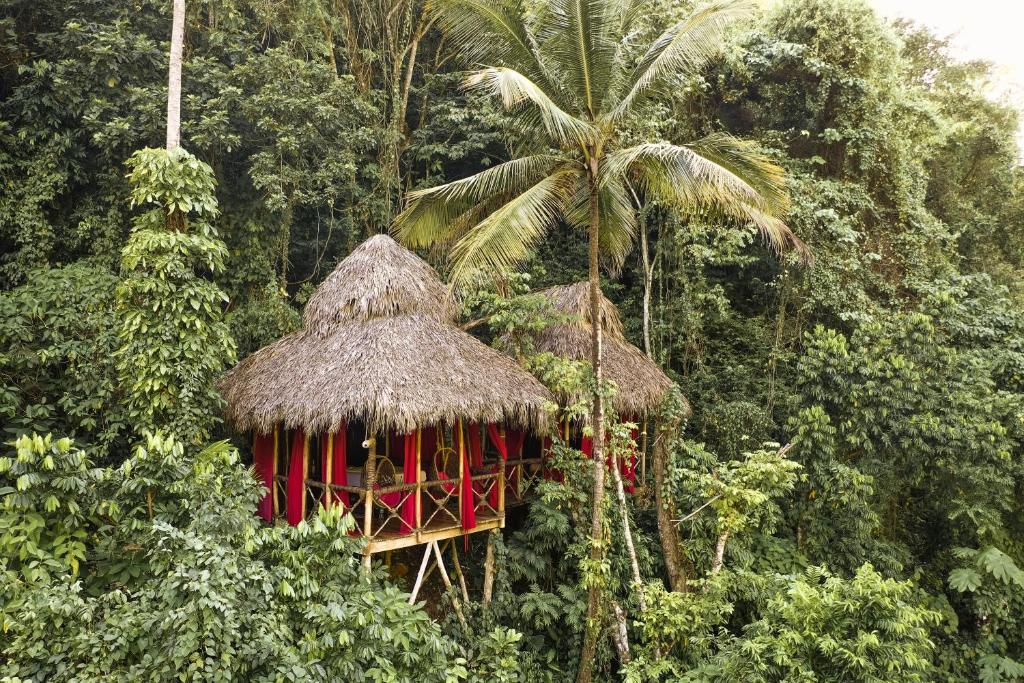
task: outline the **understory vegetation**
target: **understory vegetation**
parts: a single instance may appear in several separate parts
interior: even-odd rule
[[[589,632],[599,634],[588,662],[596,681],[1024,682],[1024,182],[1017,110],[989,95],[994,66],[952,58],[948,40],[912,23],[883,21],[863,0],[783,0],[767,11],[736,11],[706,59],[615,120],[616,149],[686,140],[743,140],[719,155],[749,153],[784,170],[785,195],[771,206],[807,249],[776,250],[743,220],[615,181],[620,220],[631,228],[600,275],[604,293],[619,306],[627,335],[678,384],[649,440],[665,445],[665,480],[620,503],[611,481],[597,506],[602,554],[593,553],[594,470],[580,452],[556,441],[551,466],[568,476],[544,483],[523,517],[496,536],[494,599],[481,601],[483,550],[475,537],[463,561],[472,601],[456,613],[441,594],[432,605],[409,605],[404,578],[381,568],[362,574],[351,519],[333,509],[295,527],[263,524],[254,512],[263,492],[249,467],[247,439],[224,426],[215,381],[231,364],[298,327],[300,312],[314,287],[364,238],[391,229],[407,194],[470,176],[559,141],[550,111],[530,122],[477,88],[462,88],[465,69],[479,67],[459,45],[457,25],[420,0],[198,0],[187,5],[180,150],[163,151],[171,7],[161,0],[11,0],[0,15],[0,588],[0,681],[575,681]],[[501,346],[552,317],[530,290],[588,278],[587,226],[566,218],[528,236],[493,280],[458,278],[463,321],[486,342]],[[615,58],[641,64],[646,46],[701,5],[686,0],[643,3]],[[494,8],[543,25],[545,17],[575,17],[581,3],[445,0],[448,13]],[[549,387],[593,387],[589,369],[517,347],[523,362]],[[608,448],[629,449],[630,431],[607,414]],[[422,245],[421,255],[451,273],[451,253]],[[626,2],[592,0],[592,12],[627,11]],[[659,528],[659,502],[673,524]]]

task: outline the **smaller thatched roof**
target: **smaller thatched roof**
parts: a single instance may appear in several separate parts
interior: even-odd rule
[[[372,430],[408,433],[416,427],[455,421],[503,422],[540,431],[547,427],[551,394],[532,376],[512,360],[453,325],[446,287],[429,265],[384,234],[369,239],[345,258],[311,298],[304,315],[305,327],[257,351],[239,363],[220,380],[219,387],[227,403],[226,419],[241,431],[270,432],[276,425],[316,432],[334,430],[343,422],[362,421]]]
[[[378,234],[368,239],[351,252],[323,282],[309,299],[303,315],[304,328],[322,335],[335,328],[338,323],[417,313],[446,321],[451,319],[454,313],[447,287],[432,267],[418,256],[402,247],[389,236]]]
[[[613,408],[620,416],[641,417],[655,414],[673,383],[650,358],[626,340],[618,310],[612,302],[602,295],[600,310],[603,334],[603,377],[616,383],[617,391],[612,401]],[[544,289],[539,293],[547,297],[555,310],[574,317],[572,321],[552,325],[535,334],[533,338],[536,351],[553,353],[569,360],[590,361],[592,322],[589,285],[586,281]],[[562,397],[563,400],[574,400],[579,397]]]

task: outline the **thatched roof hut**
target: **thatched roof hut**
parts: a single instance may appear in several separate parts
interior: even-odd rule
[[[624,417],[642,417],[654,414],[673,383],[652,360],[626,340],[618,310],[610,300],[602,296],[600,314],[603,333],[603,372],[605,379],[613,381],[618,388],[612,403],[615,412]],[[540,291],[550,302],[556,311],[574,317],[571,321],[548,326],[533,336],[535,350],[550,353],[572,360],[590,361],[592,321],[589,284],[584,281],[568,285],[556,286]],[[579,397],[561,397],[573,400]]]
[[[383,234],[368,239],[343,260],[312,296],[304,313],[304,328],[254,353],[229,371],[218,384],[227,403],[226,418],[239,430],[266,433],[278,425],[287,428],[303,427],[308,433],[332,431],[342,422],[363,421],[370,429],[406,433],[418,427],[454,421],[505,422],[515,426],[538,430],[547,427],[547,406],[554,398],[537,380],[511,360],[453,325],[447,288],[430,265]]]

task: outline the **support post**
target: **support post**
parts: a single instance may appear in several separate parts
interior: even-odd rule
[[[467,603],[469,602],[469,595],[467,586],[460,562],[456,544],[453,538],[450,542],[450,546],[453,564],[460,586],[464,601]]]
[[[641,486],[643,486],[646,481],[646,458],[648,447],[648,434],[649,424],[647,420],[644,420],[642,424],[642,430],[640,452],[640,476]]]
[[[304,432],[303,450],[302,453],[303,460],[301,509],[302,519],[306,519],[307,513],[307,493],[306,482],[309,472],[309,457],[310,437],[308,432]]]
[[[417,596],[422,584],[427,565],[431,555],[431,544],[426,544],[423,556],[409,600],[409,605],[414,604]]]
[[[416,469],[415,510],[415,521],[417,533],[422,531],[422,482],[423,482],[421,457],[422,453],[422,429],[417,428],[416,433],[416,450],[415,455],[416,461],[415,465]]]
[[[464,461],[465,455],[464,450],[464,436],[462,419],[460,418],[456,422],[458,449],[458,471],[459,475],[458,494],[459,507],[458,518],[461,526],[463,522],[463,503],[462,498],[468,487],[471,496],[472,494],[472,487],[470,483],[468,486],[461,480],[464,478]],[[474,502],[475,501],[471,501],[471,506]]]
[[[272,517],[276,517],[280,509],[277,478],[278,470],[279,428],[275,426],[273,432],[273,448],[272,469],[271,486],[272,508]]]
[[[374,487],[376,480],[376,437],[368,431],[365,442],[369,451],[366,468],[366,475],[364,483],[365,490],[364,505],[364,517],[363,534],[368,543],[373,535],[372,522]],[[370,568],[370,555],[369,546],[364,550],[363,567],[367,572]]]
[[[331,485],[333,482],[333,462],[334,432],[330,432],[328,435],[323,475],[325,484],[324,505],[326,508],[330,508],[332,500],[332,494]]]
[[[449,592],[457,617],[464,628],[467,628],[467,623],[461,609],[458,599],[451,594],[454,590],[448,574],[443,562],[443,559],[437,541],[431,541],[438,568],[446,588]]]

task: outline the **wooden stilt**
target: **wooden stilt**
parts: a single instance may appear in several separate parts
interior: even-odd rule
[[[497,531],[490,531],[487,536],[486,552],[484,566],[483,603],[487,604],[491,601],[493,592],[495,562],[494,551],[494,535]]]
[[[414,604],[419,591],[424,580],[425,571],[429,560],[431,556],[431,546],[429,542],[425,547],[423,558],[421,562],[413,589],[409,599],[409,604]]]
[[[392,552],[393,551],[389,550],[385,552],[385,564],[388,568],[390,570],[392,566]]]
[[[457,577],[459,582],[464,601],[467,603],[469,602],[469,595],[466,582],[461,566],[457,549],[457,545],[454,538],[450,542],[453,565]]]
[[[443,560],[437,541],[432,541],[431,543],[441,576],[446,588],[451,595],[454,589],[444,565]],[[467,628],[467,623],[461,609],[460,603],[456,597],[452,596],[452,603],[458,618],[463,627]]]

